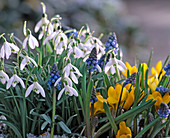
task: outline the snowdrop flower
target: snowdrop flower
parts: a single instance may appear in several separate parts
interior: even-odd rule
[[[77,68],[70,63],[69,63],[64,67],[63,72],[65,77],[69,77],[70,76],[74,82],[74,83],[78,84],[78,80],[75,74],[79,75],[77,76],[82,76],[82,75]],[[74,68],[75,71],[73,71]]]
[[[117,67],[120,71],[125,72],[124,68],[125,70],[126,68],[126,67],[124,63],[122,61],[115,58],[110,58],[109,62],[106,64],[105,69],[106,70],[104,70],[106,74],[108,74],[110,69],[111,74],[112,74],[116,73],[115,66],[117,66]]]
[[[74,96],[72,95],[78,96],[78,94],[76,90],[72,87],[68,85],[64,85],[64,88],[59,92],[57,100],[58,98],[58,101],[61,97],[64,91],[65,93],[66,94],[70,96]]]
[[[34,81],[34,83],[28,87],[27,91],[26,89],[25,97],[26,97],[32,92],[30,91],[35,91],[38,95],[40,92],[42,96],[45,97],[45,92],[41,85],[36,81]]]
[[[17,53],[19,50],[19,48],[15,45],[12,43],[10,43],[5,40],[5,41],[2,46],[1,49],[0,54],[0,58],[4,58],[6,54],[6,59],[9,59],[9,55],[10,56],[12,52],[15,53]]]
[[[29,45],[29,46],[31,49],[35,49],[35,46],[39,47],[39,44],[37,40],[31,33],[31,32],[30,30],[28,36],[24,39],[23,44],[23,46],[24,50],[27,46],[27,41]]]
[[[0,70],[0,81],[3,83],[1,84],[5,84],[5,82],[8,82],[9,78],[7,74],[2,70]]]
[[[6,89],[9,89],[11,86],[11,84],[14,88],[16,85],[17,84],[20,82],[21,85],[24,89],[25,87],[25,85],[21,78],[17,76],[18,75],[14,73],[14,75],[8,80],[7,84]]]
[[[20,70],[22,70],[26,67],[25,66],[32,62],[36,67],[38,66],[36,62],[30,57],[29,58],[26,54],[26,57],[25,55],[20,65]]]
[[[38,22],[35,27],[34,30],[36,33],[40,30],[41,27],[42,30],[39,35],[39,40],[43,38],[42,37],[47,30],[48,34],[51,34],[52,33],[54,28],[50,21],[47,19],[46,8],[45,4],[42,2],[41,3],[43,11],[43,14],[41,20],[39,21]]]

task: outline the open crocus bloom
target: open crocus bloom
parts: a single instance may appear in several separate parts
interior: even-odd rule
[[[32,92],[30,91],[35,91],[38,95],[40,92],[42,96],[45,97],[45,92],[41,85],[37,82],[35,82],[31,85],[30,85],[26,91],[25,96],[26,97]]]
[[[14,88],[16,85],[17,84],[20,82],[21,85],[24,89],[25,87],[25,85],[21,78],[16,75],[18,74],[14,74],[8,81],[6,88],[7,89],[9,89],[11,86],[11,84]]]
[[[158,112],[158,110],[160,106],[161,103],[163,102],[167,104],[170,102],[170,96],[168,92],[162,97],[162,95],[158,92],[156,91],[151,94],[149,94],[146,100],[147,101],[151,99],[156,100],[155,107],[156,112]]]
[[[31,58],[27,56],[24,56],[24,57],[20,65],[20,69],[22,70],[26,67],[25,66],[32,62],[37,68],[37,63]]]
[[[110,104],[115,111],[117,108],[120,97],[121,92],[122,88],[122,87],[118,82],[115,87],[114,89],[112,86],[109,87],[108,92],[108,96],[107,100],[109,104],[109,106]],[[124,86],[122,93],[122,95],[120,103],[122,105],[126,99],[128,95],[128,92]]]
[[[98,101],[94,103],[94,115],[101,113],[105,113],[105,111],[103,107],[103,102],[107,103],[107,99],[104,99],[100,93],[98,92],[97,91],[96,96],[98,100]]]
[[[5,41],[2,46],[1,49],[0,54],[0,58],[4,58],[6,54],[6,59],[9,59],[9,57],[11,54],[11,52],[16,53],[19,51],[19,48],[15,45],[12,43],[8,43],[10,42]]]
[[[1,80],[2,84],[6,84],[4,83],[9,80],[9,78],[7,74],[2,70],[0,70],[0,82]]]
[[[132,136],[132,134],[130,128],[126,126],[125,122],[123,121],[119,123],[119,129],[117,133],[116,138],[131,138]]]

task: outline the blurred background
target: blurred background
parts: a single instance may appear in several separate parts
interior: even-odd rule
[[[105,35],[102,39],[103,43],[105,43],[110,32],[116,32],[118,40],[119,45],[123,52],[123,59],[133,65],[135,64],[135,58],[142,62],[148,62],[150,52],[153,47],[154,52],[151,65],[154,66],[160,59],[164,62],[166,58],[170,52],[170,0],[144,0],[140,1],[132,0],[0,0],[0,34],[5,33],[10,33],[14,32],[14,35],[23,40],[24,38],[22,31],[23,23],[26,19],[27,23],[27,27],[31,29],[33,34],[37,37],[37,34],[34,34],[33,29],[36,23],[41,19],[42,13],[42,9],[40,3],[41,1],[45,3],[49,20],[53,16],[57,14],[63,17],[62,24],[79,30],[83,25],[88,24],[91,30],[95,32],[94,36],[98,37],[102,33]],[[0,40],[0,48],[2,44],[2,40]]]

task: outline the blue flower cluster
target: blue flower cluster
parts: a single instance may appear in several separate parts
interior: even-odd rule
[[[166,103],[162,102],[160,105],[159,109],[158,110],[158,114],[160,115],[161,119],[162,117],[167,118],[170,112],[168,105]]]
[[[54,63],[51,69],[50,76],[50,78],[48,82],[49,87],[47,88],[54,86],[54,84],[61,76],[60,77],[59,73],[56,63]],[[57,87],[58,90],[62,89],[61,88],[61,82],[59,82],[56,87]]]
[[[98,64],[102,69],[103,67],[104,61],[106,54],[105,54],[98,60]],[[110,54],[108,54],[106,60],[105,65],[106,65],[110,58]]]
[[[96,67],[98,62],[97,59],[97,52],[96,47],[94,47],[91,52],[88,59],[86,60],[87,66],[87,67],[91,67],[90,70],[90,72],[92,72],[96,70],[97,72],[97,68]]]
[[[162,96],[166,94],[168,91],[170,94],[170,89],[166,88],[167,87],[159,86],[161,87],[156,87],[155,90],[161,92],[161,94]]]
[[[73,38],[76,38],[78,34],[78,31],[74,30],[72,31],[71,32],[66,34],[68,38],[72,35]]]
[[[91,95],[91,99],[90,100],[91,104],[93,104],[98,101],[97,97],[96,96],[96,91],[94,87],[93,86],[93,90]]]
[[[106,43],[105,44],[105,48],[106,46],[105,50],[106,52],[112,49],[114,49],[114,54],[117,55],[118,53],[119,47],[118,46],[116,34],[113,32],[109,37]]]
[[[166,71],[165,75],[168,76],[170,75],[170,63],[168,64],[164,67],[165,72]]]
[[[125,86],[130,83],[134,86],[135,85],[136,77],[136,72],[134,73],[129,77],[127,79],[124,84],[124,86]]]

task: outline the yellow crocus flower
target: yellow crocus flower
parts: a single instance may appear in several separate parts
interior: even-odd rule
[[[110,106],[111,104],[111,106],[115,111],[117,109],[118,103],[119,101],[122,88],[122,84],[121,86],[118,82],[115,86],[115,87],[114,89],[111,85],[109,88],[108,91],[108,96],[107,100],[109,104]],[[120,104],[121,106],[123,104],[126,99],[128,95],[128,92],[124,86],[121,99]]]
[[[152,73],[149,77],[149,78],[156,77],[158,80],[158,77],[161,71],[161,74],[159,78],[159,82],[160,81],[162,77],[166,72],[167,71],[161,70],[162,68],[162,61],[161,60],[157,62],[156,67],[157,68],[152,67],[151,71]]]
[[[163,96],[157,91],[156,91],[151,94],[149,94],[146,100],[147,101],[151,99],[152,99],[156,100],[155,107],[156,112],[158,112],[158,110],[160,106],[161,103],[163,102],[167,104],[170,102],[170,96],[168,92]]]
[[[131,138],[132,136],[132,134],[130,128],[126,126],[125,122],[123,121],[119,123],[119,129],[117,133],[116,138]]]
[[[103,102],[106,102],[107,104],[107,99],[104,99],[100,93],[98,92],[97,91],[96,96],[98,100],[98,101],[94,103],[94,115],[96,115],[100,113],[105,113],[105,111],[103,107]]]

